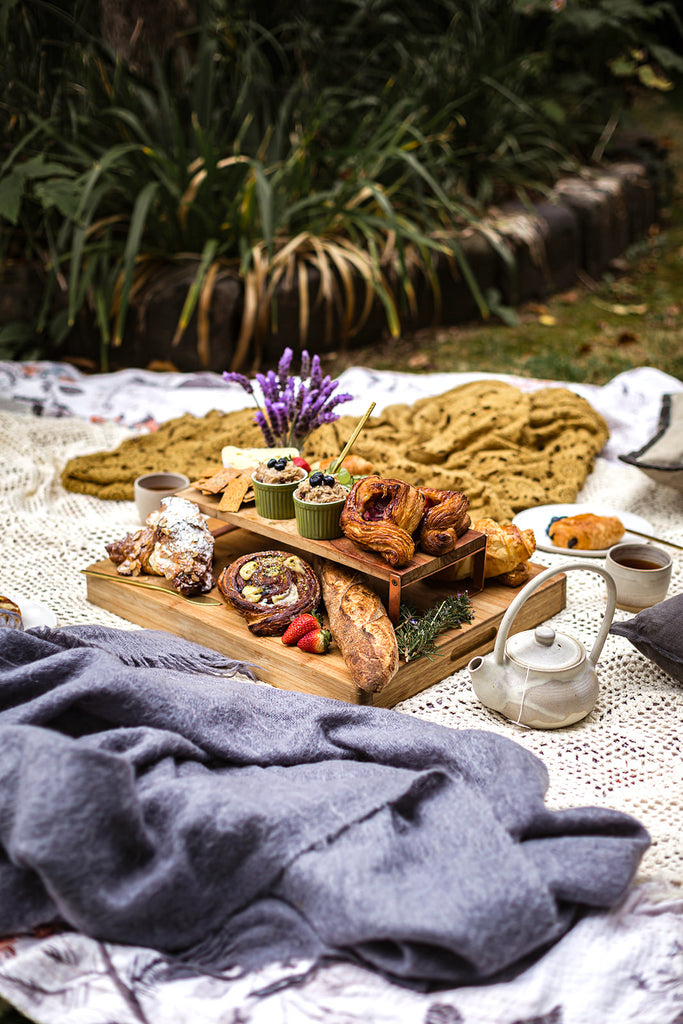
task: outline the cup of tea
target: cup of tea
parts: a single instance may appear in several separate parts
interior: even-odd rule
[[[158,472],[141,475],[134,481],[134,497],[141,524],[145,524],[149,514],[159,508],[162,498],[173,495],[178,491],[188,487],[190,483],[189,478],[183,474],[167,472]]]
[[[606,568],[615,581],[617,597],[617,607],[626,611],[637,612],[658,603],[666,598],[672,573],[672,558],[667,552],[649,544],[624,542],[616,545],[609,549],[606,556]]]

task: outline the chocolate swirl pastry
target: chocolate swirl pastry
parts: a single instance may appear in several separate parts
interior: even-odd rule
[[[415,543],[412,535],[419,525],[425,508],[426,498],[419,490],[406,482],[395,479],[370,476],[357,481],[350,492],[340,517],[340,526],[344,534],[362,548],[378,552],[391,566],[397,568],[407,565],[414,555]]]
[[[321,592],[319,580],[312,567],[297,555],[277,550],[267,550],[241,556],[225,568],[220,575],[217,582],[218,589],[232,606],[246,618],[249,630],[257,636],[282,635],[293,620],[300,614],[311,611],[320,603]]]
[[[458,539],[469,529],[471,521],[467,511],[469,507],[469,500],[462,492],[423,487],[419,487],[420,493],[424,496],[426,503],[418,535],[419,546],[425,552],[434,556],[440,556],[453,550]]]

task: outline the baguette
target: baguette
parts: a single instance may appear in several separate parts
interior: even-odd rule
[[[398,671],[399,659],[397,642],[393,626],[380,599],[359,575],[339,565],[324,561],[319,568],[323,598],[326,607],[330,630],[340,650],[353,681],[361,689],[368,692],[379,692]]]

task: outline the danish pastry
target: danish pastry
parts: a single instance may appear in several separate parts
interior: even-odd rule
[[[571,549],[590,550],[599,550],[608,548],[619,542],[624,535],[625,529],[618,517],[601,516],[590,513],[584,513],[573,516],[554,519],[546,530],[554,546]]]
[[[469,529],[471,521],[467,511],[470,501],[462,492],[423,487],[418,487],[419,491],[425,498],[425,509],[419,529],[418,538],[419,547],[429,555],[439,556],[453,550],[458,539]]]
[[[321,593],[319,580],[312,567],[297,555],[277,550],[267,550],[243,555],[227,566],[218,577],[217,586],[223,596],[246,620],[250,631],[257,636],[269,636],[282,635],[293,620],[299,615],[314,610],[320,601]]]
[[[362,548],[378,552],[391,566],[397,568],[407,565],[414,555],[415,545],[412,535],[422,519],[426,502],[425,496],[415,487],[398,479],[370,476],[357,481],[351,489],[340,517],[340,526],[344,534]]]

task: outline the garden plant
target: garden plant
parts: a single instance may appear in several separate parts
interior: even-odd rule
[[[477,228],[491,206],[512,198],[526,203],[547,193],[559,175],[604,158],[641,90],[668,94],[683,75],[683,61],[677,52],[683,30],[674,2],[657,0],[430,0],[421,5],[387,0],[309,0],[296,4],[202,0],[183,25],[165,34],[163,24],[136,50],[134,25],[125,47],[107,31],[107,0],[0,0],[0,33],[4,54],[0,75],[0,103],[6,127],[0,146],[0,256],[4,281],[17,265],[29,265],[38,275],[40,302],[31,315],[0,324],[0,356],[59,356],[77,330],[96,338],[97,366],[107,369],[152,292],[162,292],[170,272],[186,267],[188,287],[168,348],[168,361],[190,323],[196,333],[199,362],[209,365],[212,297],[225,279],[238,282],[241,296],[239,331],[222,363],[239,372],[267,362],[266,338],[276,330],[283,287],[297,292],[299,346],[318,348],[310,329],[315,317],[327,349],[336,333],[345,347],[381,308],[381,330],[396,340],[406,332],[425,287],[439,309],[438,260],[448,260],[467,284],[483,317],[493,311],[462,251],[463,232]],[[503,239],[498,240],[503,258],[511,258]]]

